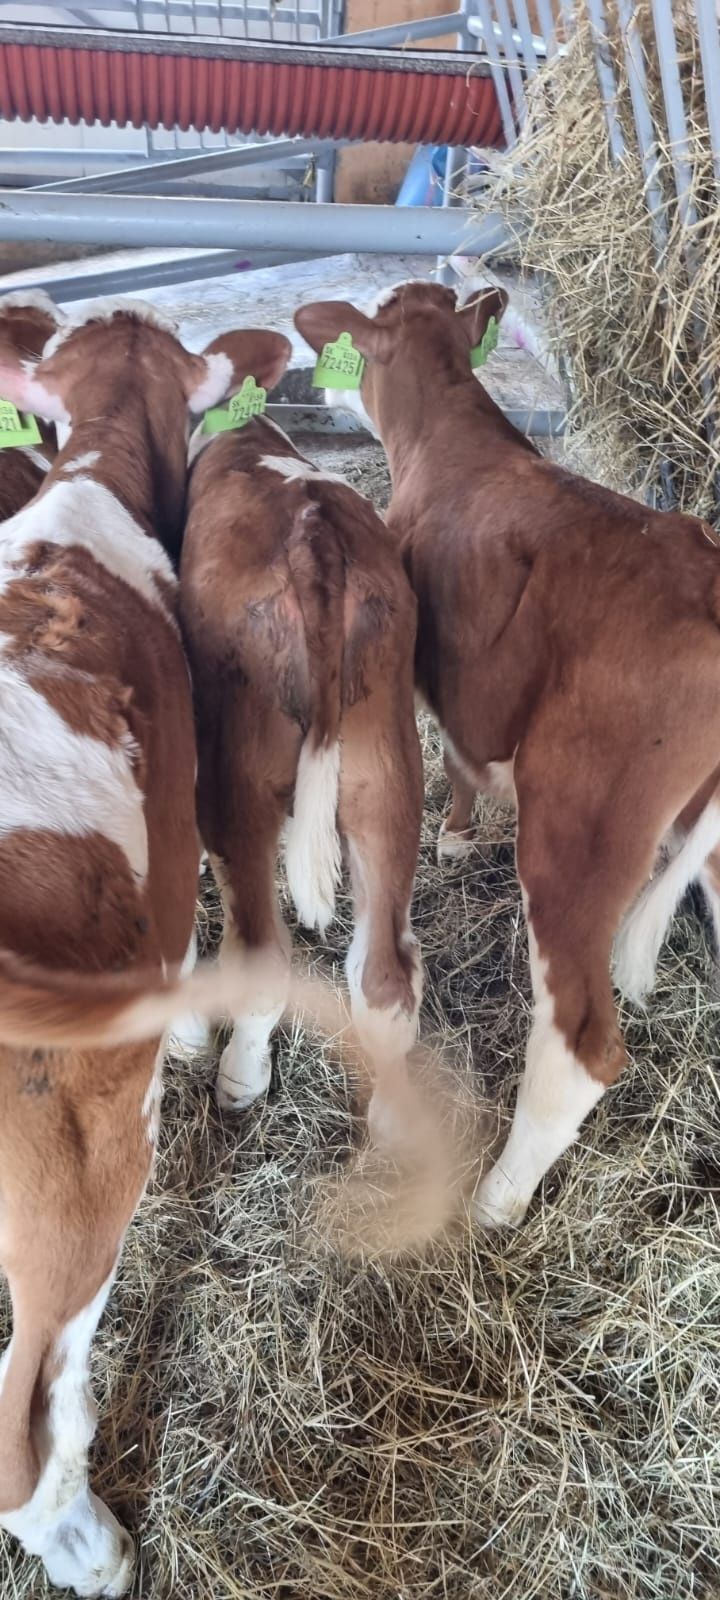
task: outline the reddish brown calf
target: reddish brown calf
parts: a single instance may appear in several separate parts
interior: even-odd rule
[[[183,961],[191,941],[199,864],[194,797],[195,747],[189,678],[176,617],[176,581],[168,552],[179,542],[184,504],[188,415],[224,398],[233,367],[218,340],[209,356],[190,355],[150,307],[98,302],[90,320],[61,326],[29,363],[29,319],[0,313],[0,395],[56,423],[64,441],[38,495],[0,529],[0,948],[46,969],[38,987],[23,983],[4,954],[0,966],[0,1262],[10,1281],[15,1331],[0,1373],[0,1524],[42,1558],[52,1581],[83,1595],[121,1595],[130,1583],[133,1551],[128,1536],[88,1488],[86,1458],[95,1423],[88,1385],[89,1346],[111,1284],[125,1232],[150,1171],[158,1124],[162,1042],[160,1021],[117,1028],[117,1012]],[[126,975],[128,999],[108,997],[108,976]],[[117,1040],[156,1032],[148,1044],[117,1044]]]
[[[287,961],[288,941],[277,907],[275,872],[280,833],[287,821],[286,860],[289,886],[302,922],[324,932],[332,916],[340,863],[338,830],[348,845],[356,921],[347,967],[354,1023],[380,1073],[371,1111],[377,1131],[388,1134],[405,1086],[405,1058],[415,1038],[421,986],[420,963],[408,920],[422,809],[422,771],[413,707],[414,600],[388,532],[368,502],[339,479],[316,471],[273,424],[259,417],[238,431],[194,436],[181,570],[182,614],[193,673],[198,737],[198,808],[201,833],[221,888],[225,914],[224,949],[239,942],[249,951],[270,953],[281,969]],[[252,1012],[237,1017],[218,1074],[218,1097],[224,1107],[245,1107],[267,1087],[270,1073],[269,1037],[282,1008],[259,999]],[[280,335],[250,331],[236,337],[236,383],[249,373],[269,388],[284,371],[290,346]]]
[[[387,450],[394,488],[387,524],[397,541],[418,600],[417,684],[441,724],[452,773],[465,787],[455,792],[451,824],[460,834],[469,827],[472,789],[514,781],[518,810],[517,858],[529,930],[535,1013],[513,1124],[505,1150],[477,1193],[477,1212],[484,1224],[518,1223],[544,1173],[576,1137],[579,1125],[626,1062],[608,974],[614,938],[619,933],[615,977],[628,994],[647,992],[666,925],[688,881],[700,875],[718,926],[718,857],[712,854],[720,839],[720,555],[717,536],[695,518],[659,514],[543,460],[502,414],[470,370],[470,351],[506,300],[498,290],[459,310],[451,290],[414,282],[393,290],[371,319],[344,302],[305,306],[295,321],[314,349],[348,331],[367,362],[360,393]],[[649,882],[662,842],[672,841],[673,858],[666,872]]]
[[[8,355],[12,361],[16,352],[22,351],[27,359],[36,359],[62,319],[60,313],[47,296],[39,291],[15,291],[0,298],[0,364]],[[26,504],[38,490],[56,452],[54,429],[41,421],[38,426],[42,436],[39,445],[27,447],[0,447],[0,522],[12,516]]]

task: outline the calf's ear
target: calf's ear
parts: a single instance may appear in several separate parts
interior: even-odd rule
[[[373,320],[347,301],[322,301],[308,304],[299,308],[294,317],[295,326],[312,349],[319,353],[326,344],[333,342],[343,333],[349,333],[356,349],[367,359],[380,360],[386,359],[389,341],[388,330],[380,328]]]
[[[291,341],[277,331],[262,329],[242,329],[220,334],[208,345],[202,355],[188,358],[192,365],[188,374],[187,399],[190,410],[199,413],[217,405],[240,388],[246,378],[251,375],[259,386],[269,391],[276,386],[286,369],[292,352]]]
[[[469,345],[473,348],[480,343],[492,317],[499,323],[507,307],[509,298],[505,290],[495,287],[490,287],[477,293],[457,312],[467,336]]]

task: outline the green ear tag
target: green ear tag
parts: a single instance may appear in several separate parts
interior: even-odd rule
[[[325,344],[320,354],[313,373],[312,386],[318,388],[345,390],[359,390],[366,362],[360,352],[355,349],[350,333],[342,332],[336,340]]]
[[[490,354],[497,347],[499,336],[499,326],[495,317],[491,315],[480,343],[471,349],[471,366],[474,370],[485,364]]]
[[[28,413],[19,413],[13,403],[5,399],[0,399],[0,448],[33,446],[42,443],[42,437],[35,417]]]
[[[204,417],[202,430],[203,434],[216,434],[226,431],[238,430],[244,426],[253,418],[261,415],[266,411],[267,391],[257,384],[254,376],[247,376],[239,391],[231,399],[226,408],[215,408],[208,411]]]

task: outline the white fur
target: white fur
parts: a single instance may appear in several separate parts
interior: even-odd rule
[[[46,1419],[37,1431],[36,1443],[41,1461],[40,1477],[32,1498],[21,1509],[0,1515],[0,1524],[21,1542],[28,1553],[42,1557],[51,1583],[84,1596],[120,1596],[126,1592],[132,1575],[133,1553],[131,1541],[112,1514],[89,1489],[87,1479],[87,1454],[95,1429],[95,1409],[89,1393],[89,1349],[113,1281],[114,1271],[89,1305],[67,1324],[57,1343],[58,1374],[49,1388]]]
[[[5,309],[13,307],[37,309],[52,317],[57,324],[65,321],[65,313],[55,304],[46,292],[38,289],[21,288],[10,292],[2,294],[0,298],[0,316]]]
[[[437,859],[440,864],[444,861],[455,861],[467,859],[475,854],[477,847],[477,842],[473,829],[470,837],[467,833],[448,830],[446,819],[440,827],[437,843]]]
[[[157,577],[174,589],[176,580],[170,560],[157,539],[149,537],[108,489],[90,478],[76,477],[68,481],[60,480],[51,484],[45,492],[0,526],[0,586],[17,577],[28,546],[38,542],[69,546],[78,545],[88,549],[95,559],[116,577],[128,584],[168,617],[165,601],[155,582]]]
[[[340,746],[337,741],[331,745],[311,748],[311,733],[304,741],[300,754],[294,797],[293,814],[288,823],[286,837],[286,866],[288,886],[300,920],[308,928],[316,927],[323,935],[334,915],[336,889],[341,874],[341,855],[337,824],[337,813],[340,764]]]
[[[234,369],[231,359],[223,352],[215,352],[203,358],[206,366],[206,374],[189,397],[188,404],[191,411],[199,413],[219,404],[229,392],[232,385]]]
[[[38,690],[31,687],[16,668],[0,659],[0,837],[22,827],[77,837],[97,831],[121,848],[137,881],[145,880],[148,866],[148,845],[142,793],[135,779],[134,762],[137,748],[129,735],[118,747],[74,731]]]
[[[141,1117],[148,1142],[154,1152],[159,1137],[163,1086],[163,1070],[166,1042],[164,1038],[158,1049],[151,1077],[142,1103]]]
[[[118,313],[124,313],[176,336],[178,323],[159,309],[146,301],[129,297],[108,297],[93,300],[88,309],[75,316],[68,317],[46,343],[41,354],[41,361],[48,360],[75,331],[89,323],[109,321]]]
[[[373,318],[379,310],[392,301],[395,296],[406,286],[407,279],[392,285],[383,287],[374,294],[366,303],[364,307],[365,316]]]
[[[83,453],[62,466],[62,472],[68,476],[91,469],[101,460],[101,451],[91,450]]]
[[[178,1018],[172,1025],[169,1042],[172,1047],[190,1053],[200,1051],[206,1047],[209,1041],[209,1027],[206,1019],[196,1014],[189,1013]],[[189,946],[180,970],[180,977],[185,978],[194,971],[197,961],[197,937],[194,929]]]
[[[271,1075],[270,1039],[274,1028],[282,1015],[285,1005],[281,1002],[266,1009],[252,1009],[235,1019],[232,1037],[222,1053],[216,1084],[216,1098],[221,1109],[238,1111],[246,1108],[268,1089]]]
[[[483,1227],[517,1226],[522,1220],[533,1193],[548,1169],[576,1139],[581,1123],[603,1095],[604,1085],[590,1077],[582,1063],[574,1056],[555,1021],[555,1002],[547,983],[547,963],[540,955],[531,924],[527,925],[535,1006],[524,1075],[519,1088],[511,1132],[498,1162],[480,1183],[473,1205],[477,1219]]]
[[[277,456],[267,455],[260,458],[258,465],[275,472],[288,481],[323,480],[345,483],[345,479],[339,474],[321,471],[297,456]]]
[[[402,942],[411,959],[413,1005],[409,1012],[399,1002],[382,1008],[370,1006],[363,990],[363,975],[369,951],[369,918],[364,912],[356,920],[353,938],[346,960],[346,973],[350,995],[352,1021],[362,1046],[368,1056],[374,1075],[374,1088],[368,1111],[368,1126],[373,1143],[384,1148],[401,1148],[407,1135],[407,1113],[410,1097],[407,1057],[416,1043],[423,986],[423,973],[419,949],[412,933],[408,916]],[[356,846],[350,841],[349,847],[353,866],[353,878],[356,883],[364,877]]]
[[[508,761],[492,761],[475,769],[460,753],[445,729],[440,729],[444,749],[462,777],[479,792],[491,795],[507,803],[516,804],[516,794],[514,780],[514,756]]]
[[[623,994],[640,1004],[653,987],[658,955],[672,919],[685,891],[694,880],[701,876],[706,860],[720,840],[720,804],[712,799],[667,867],[648,883],[622,924],[615,945],[615,982]]]

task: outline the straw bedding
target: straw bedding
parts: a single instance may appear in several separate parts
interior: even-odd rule
[[[634,1065],[548,1180],[517,1235],[474,1238],[461,1204],[448,1236],[416,1256],[347,1260],[322,1233],[317,1192],[342,1173],[363,1136],[361,1097],[329,1050],[319,1050],[296,1027],[281,1036],[269,1099],[235,1122],[222,1122],[209,1091],[215,1066],[209,1058],[169,1062],[160,1161],[153,1185],[131,1230],[119,1280],[95,1346],[94,1375],[101,1419],[93,1461],[94,1484],[139,1536],[140,1554],[133,1595],[144,1600],[599,1600],[718,1600],[720,1545],[716,1500],[720,1390],[720,1252],[717,1227],[720,1132],[716,1048],[718,1004],[706,930],[690,906],[677,923],[648,1015],[626,1018]],[[426,1036],[442,1039],[463,1103],[508,1111],[521,1063],[529,996],[527,956],[513,865],[511,818],[491,802],[483,808],[477,862],[463,871],[435,866],[434,843],[446,796],[436,737],[425,729],[428,800],[415,918],[427,961]],[[0,1552],[3,1600],[46,1600],[38,1565],[8,1547]],[[327,947],[299,938],[320,970],[336,974],[349,937],[349,905],[345,897]],[[219,905],[208,883],[201,912],[207,941],[218,939]]]
[[[608,57],[618,88],[616,108],[625,148],[616,166],[611,162],[605,116],[598,85],[591,27],[583,4],[565,56],[546,67],[529,92],[529,116],[523,135],[509,156],[486,154],[493,171],[474,196],[479,208],[500,209],[517,238],[516,256],[524,272],[540,278],[551,346],[564,364],[574,393],[568,432],[576,461],[612,487],[644,495],[662,484],[681,509],[714,518],[719,504],[713,490],[720,462],[717,416],[720,393],[720,209],[714,176],[693,0],[678,0],[672,7],[688,127],[689,229],[682,230],[649,0],[640,0],[635,10],[644,51],[650,106],[658,141],[650,159],[660,199],[658,234],[654,233],[644,195],[644,179],[634,127],[621,30],[610,0]]]

